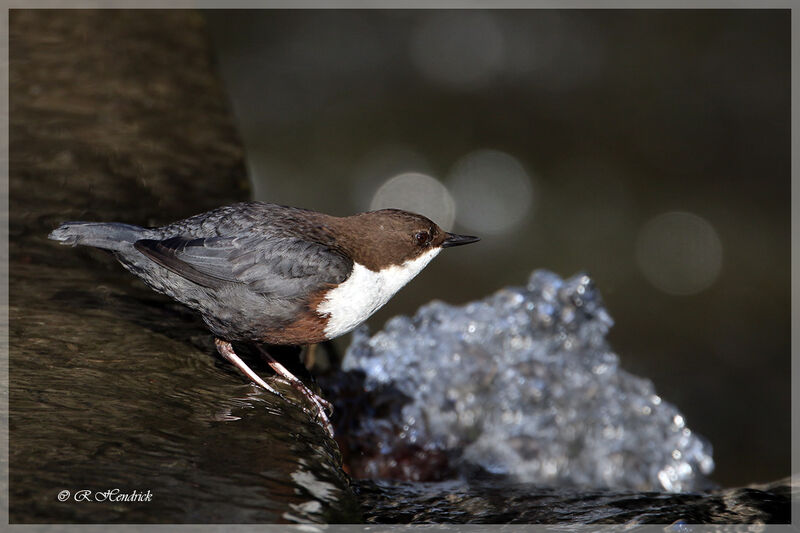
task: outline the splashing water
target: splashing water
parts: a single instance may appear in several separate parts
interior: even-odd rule
[[[435,454],[444,451],[457,458],[457,468],[464,474],[478,467],[492,474],[507,475],[518,481],[554,486],[608,487],[647,490],[685,491],[704,487],[714,466],[710,445],[686,426],[683,415],[657,395],[651,382],[620,369],[618,357],[610,348],[605,336],[613,323],[588,275],[579,274],[565,281],[549,271],[534,271],[526,287],[507,287],[482,300],[458,307],[435,301],[421,308],[413,318],[397,316],[371,338],[364,326],[357,331],[345,357],[344,369],[365,371],[367,391],[391,385],[412,399],[398,410],[400,420],[394,420],[402,444],[421,447]],[[379,420],[375,427],[386,427]]]

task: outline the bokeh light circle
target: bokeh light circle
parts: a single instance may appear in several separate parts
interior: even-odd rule
[[[669,212],[657,216],[646,223],[640,231],[636,243],[636,262],[643,275],[655,288],[672,295],[688,295],[695,294],[711,286],[719,275],[722,265],[723,247],[716,231],[706,220],[694,214],[686,212]]]
[[[448,231],[452,228],[455,218],[455,202],[445,186],[438,180],[428,175],[415,172],[407,172],[396,175],[384,182],[374,194],[370,206],[370,210],[375,210],[387,208],[397,208],[427,216],[442,228]]]
[[[495,150],[480,150],[468,154],[457,162],[451,171],[447,182],[458,207],[457,221],[464,227],[480,234],[499,234],[512,230],[526,218],[530,212],[533,204],[533,189],[531,178],[518,160],[509,154]]]
[[[432,175],[431,166],[425,157],[410,146],[394,143],[390,143],[377,146],[362,156],[352,167],[352,180],[351,197],[354,208],[358,211],[364,211],[369,210],[377,189],[391,177],[405,173],[416,173],[428,175]]]

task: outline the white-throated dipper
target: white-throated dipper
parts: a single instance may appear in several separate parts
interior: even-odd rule
[[[281,396],[235,354],[231,341],[247,341],[276,345],[307,345],[335,338],[354,329],[381,307],[444,248],[476,242],[479,238],[448,233],[424,216],[396,209],[385,209],[340,218],[313,211],[259,202],[247,202],[222,207],[158,228],[146,228],[120,223],[66,222],[51,232],[48,237],[66,245],[84,245],[112,251],[123,266],[156,290],[199,312],[214,336],[218,352],[260,386]],[[310,399],[328,434],[334,434],[324,408],[329,405],[262,349],[261,353],[274,370]]]

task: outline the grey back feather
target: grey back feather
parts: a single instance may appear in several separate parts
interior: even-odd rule
[[[135,248],[152,260],[175,273],[200,285],[217,290],[227,283],[243,283],[254,292],[280,298],[297,298],[324,287],[328,284],[338,284],[347,278],[352,269],[352,260],[325,245],[293,237],[281,238],[246,235],[245,236],[200,238],[191,239],[176,237],[160,240],[141,240],[135,243]]]

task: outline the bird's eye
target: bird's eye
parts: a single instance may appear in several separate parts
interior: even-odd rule
[[[424,246],[430,243],[431,239],[431,235],[426,231],[419,231],[414,236],[414,240],[418,246]]]

